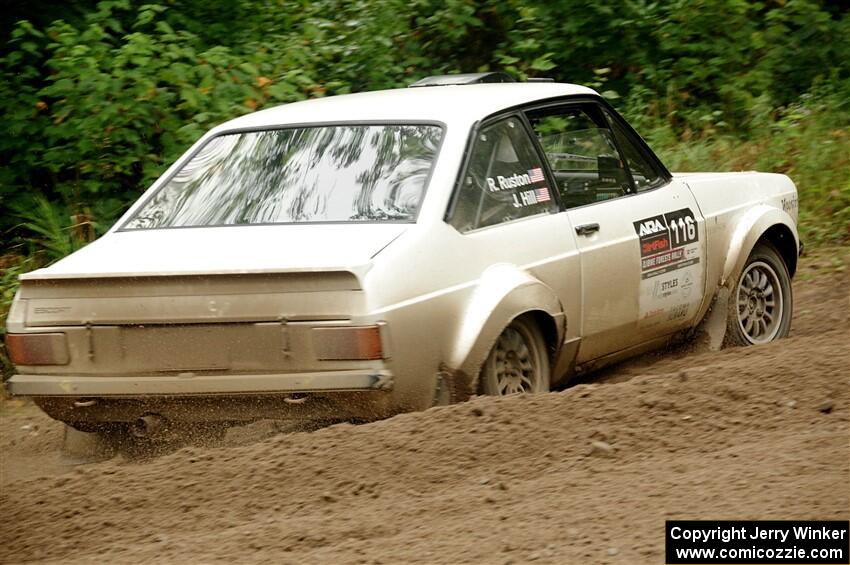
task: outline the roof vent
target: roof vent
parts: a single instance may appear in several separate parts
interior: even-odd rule
[[[412,88],[417,87],[476,84],[491,83],[511,83],[516,81],[509,75],[502,72],[488,72],[484,73],[472,73],[441,75],[437,75],[424,78],[409,85]]]

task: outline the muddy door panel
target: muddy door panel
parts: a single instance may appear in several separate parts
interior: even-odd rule
[[[661,188],[577,208],[568,212],[577,231],[583,281],[582,342],[579,353],[580,362],[630,347],[684,327],[693,320],[700,305],[704,286],[704,226],[693,196],[681,182],[675,180]]]

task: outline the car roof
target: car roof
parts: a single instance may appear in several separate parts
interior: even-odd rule
[[[574,95],[597,95],[595,91],[589,88],[572,84],[548,82],[535,83],[507,83],[434,86],[377,91],[313,99],[274,107],[242,116],[218,126],[215,131],[248,128],[272,127],[290,124],[371,121],[420,121],[468,124],[484,118],[503,109],[543,99]]]

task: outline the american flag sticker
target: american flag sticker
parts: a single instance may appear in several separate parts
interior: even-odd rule
[[[537,202],[547,202],[551,199],[548,187],[543,187],[535,190],[535,195]]]
[[[532,183],[543,182],[545,179],[542,169],[540,167],[528,170],[528,173]]]

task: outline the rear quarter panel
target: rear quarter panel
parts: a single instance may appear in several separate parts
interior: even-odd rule
[[[578,299],[559,301],[564,296],[578,295],[580,289],[578,253],[567,244],[572,238],[563,214],[553,214],[525,219],[462,235],[443,222],[421,223],[407,232],[378,256],[363,281],[369,319],[387,322],[392,342],[391,370],[397,377],[395,393],[402,403],[412,408],[425,408],[432,397],[434,377],[441,367],[461,371],[473,379],[499,333],[516,315],[535,309],[548,313],[568,336],[573,338],[578,326],[569,323],[578,318]]]

